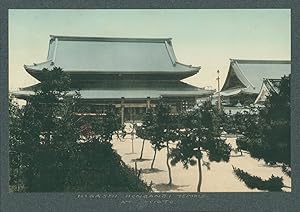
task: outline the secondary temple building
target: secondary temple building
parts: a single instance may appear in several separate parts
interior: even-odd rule
[[[262,104],[266,101],[267,97],[273,93],[275,93],[279,94],[279,88],[281,80],[282,79],[264,79],[259,93],[254,103],[255,104]]]
[[[288,76],[291,72],[291,61],[275,60],[248,60],[230,59],[230,65],[228,73],[224,84],[221,90],[220,94],[222,98],[222,103],[225,105],[249,105],[255,103],[260,103],[265,100],[267,92],[265,88],[270,90],[274,83],[278,83],[283,76]]]
[[[32,65],[24,65],[25,70],[32,76],[42,82],[44,78],[42,70],[46,68],[50,70],[54,67],[60,67],[66,72],[70,74],[72,85],[72,90],[79,90],[82,98],[81,99],[90,109],[89,113],[104,113],[108,105],[112,105],[120,111],[122,122],[129,120],[139,120],[147,108],[154,107],[161,98],[171,104],[171,110],[175,113],[187,107],[194,105],[197,99],[212,95],[213,91],[203,89],[181,82],[181,80],[194,75],[199,72],[200,68],[178,62],[173,49],[171,38],[116,38],[92,37],[55,36],[51,34],[49,45],[47,60],[41,63],[35,63]],[[14,94],[16,97],[24,99],[34,93],[32,87],[24,88]]]

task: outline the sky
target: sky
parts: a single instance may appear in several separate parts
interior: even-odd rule
[[[83,9],[79,10],[29,9],[9,9],[9,89],[14,90],[39,82],[26,72],[23,66],[46,61],[49,41],[49,35],[88,36],[95,37],[123,37],[160,38],[171,37],[174,50],[178,61],[185,64],[196,66],[201,66],[201,72],[183,81],[199,87],[206,87],[215,89],[217,85],[217,70],[220,70],[220,83],[222,87],[227,75],[230,58],[237,59],[268,59],[291,60],[291,18],[289,9],[186,9],[159,9],[155,10],[141,9],[126,10],[122,9],[101,9],[97,10]]]

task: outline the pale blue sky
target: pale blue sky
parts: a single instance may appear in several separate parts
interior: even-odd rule
[[[58,35],[116,37],[144,37],[148,38],[163,37],[171,37],[176,56],[179,62],[202,67],[200,73],[184,81],[200,87],[209,86],[216,88],[217,69],[221,70],[221,86],[228,72],[229,58],[248,59],[278,59],[291,60],[291,42],[290,9],[256,10],[241,10],[223,9],[213,10],[209,9],[177,10],[94,10],[54,10],[42,9],[40,10],[9,10],[9,89],[14,89],[34,84],[37,81],[24,71],[23,65],[46,61],[50,34]]]

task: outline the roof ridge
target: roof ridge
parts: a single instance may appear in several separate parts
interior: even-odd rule
[[[172,40],[172,38],[146,38],[128,37],[103,37],[85,36],[73,36],[55,35],[50,35],[50,39],[53,39],[58,38],[58,40],[70,40],[74,41],[78,40],[83,41],[83,40],[88,41],[104,41],[127,42],[149,42],[153,41],[158,42],[163,42]]]
[[[281,81],[281,79],[275,78],[263,78],[263,80],[276,81]]]
[[[266,63],[283,64],[291,64],[291,60],[285,60],[269,59],[236,59],[230,58],[231,63],[232,62],[243,63]]]

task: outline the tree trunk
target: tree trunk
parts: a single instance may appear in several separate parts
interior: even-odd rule
[[[137,162],[135,162],[135,173],[137,176]]]
[[[198,177],[199,180],[198,181],[197,192],[200,192],[200,190],[202,182],[202,173],[201,164],[201,160],[202,159],[198,158],[198,164],[199,178]]]
[[[154,155],[151,165],[151,169],[153,169],[154,163],[156,157],[157,149],[155,147],[154,151]]]
[[[121,137],[120,139],[119,130],[116,134],[119,141],[121,142]]]
[[[141,160],[143,156],[143,152],[144,148],[145,139],[143,139],[142,147],[140,157],[139,159]]]
[[[167,140],[167,161],[166,161],[168,169],[169,177],[169,181],[168,185],[172,185],[172,179],[171,172],[171,168],[169,164],[169,143]]]

